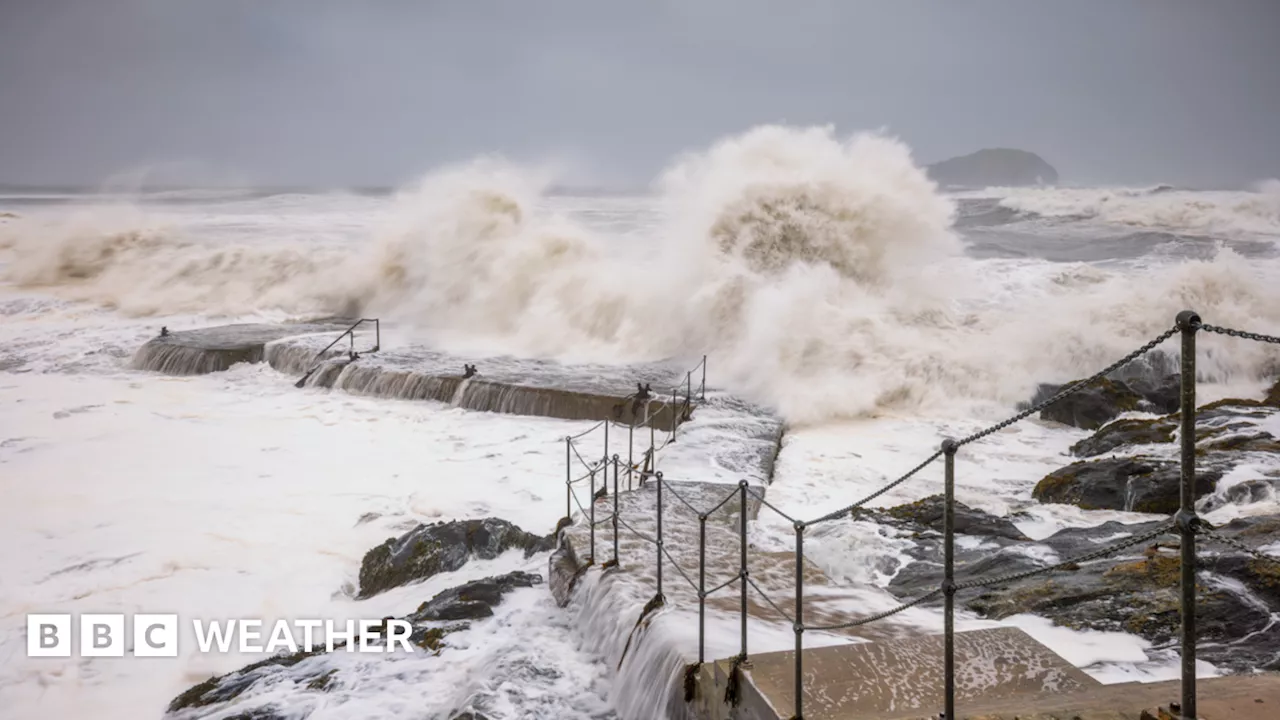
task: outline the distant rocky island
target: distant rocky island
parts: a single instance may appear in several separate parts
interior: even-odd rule
[[[926,170],[934,181],[945,187],[970,187],[1055,185],[1058,180],[1058,173],[1049,163],[1034,153],[1018,149],[997,148],[980,150],[971,154],[953,158],[926,166]]]

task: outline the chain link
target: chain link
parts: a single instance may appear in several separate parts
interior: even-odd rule
[[[1121,541],[1113,545],[1070,558],[1057,564],[1031,570],[984,579],[974,580],[956,584],[956,589],[960,590],[1008,583],[1061,569],[1067,566],[1107,557],[1120,551],[1146,542],[1169,532],[1174,528],[1174,522],[1169,520],[1150,531]]]
[[[1051,397],[997,424],[957,441],[957,446],[962,446],[981,439],[1035,414],[1101,379],[1107,375],[1150,351],[1180,331],[1178,327],[1174,326],[1134,351],[1090,377],[1072,384]]]
[[[908,480],[943,454],[943,450],[938,450],[925,460],[902,476],[871,494],[856,502],[807,523],[805,525],[810,526],[841,517],[855,509],[859,508]]]
[[[1266,335],[1206,324],[1200,324],[1197,328],[1203,331],[1256,341],[1269,343],[1280,344],[1280,337]]]
[[[1261,561],[1271,563],[1280,566],[1280,557],[1269,555],[1254,549],[1232,538],[1228,537],[1209,529],[1202,524],[1197,527],[1197,533],[1205,536],[1243,552]]]

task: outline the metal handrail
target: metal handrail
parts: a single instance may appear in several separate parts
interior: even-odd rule
[[[310,376],[323,366],[322,360],[325,354],[344,338],[349,336],[351,340],[351,355],[354,360],[356,355],[354,348],[354,331],[363,324],[371,322],[375,324],[375,345],[364,353],[378,352],[380,348],[380,318],[361,318],[341,333],[328,345],[317,353],[313,358],[310,369],[294,385],[299,388],[303,387]]]

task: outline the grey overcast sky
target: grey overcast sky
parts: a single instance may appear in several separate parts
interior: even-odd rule
[[[1040,152],[1071,183],[1243,184],[1280,174],[1280,0],[879,0],[670,0],[590,1],[390,0],[0,0],[0,183],[93,184],[113,175],[162,165],[187,181],[346,186],[402,183],[439,164],[491,151],[528,161],[559,159],[575,168],[572,183],[643,184],[679,153],[761,123],[832,124],[841,132],[883,128],[909,142],[921,163],[996,145]]]

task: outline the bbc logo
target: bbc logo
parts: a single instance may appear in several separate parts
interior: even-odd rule
[[[125,614],[80,614],[79,619],[79,657],[124,657],[130,636],[126,635]],[[132,614],[132,655],[138,657],[177,657],[178,618],[177,614]],[[27,648],[29,657],[71,657],[73,648],[72,614],[33,614],[27,616]]]

